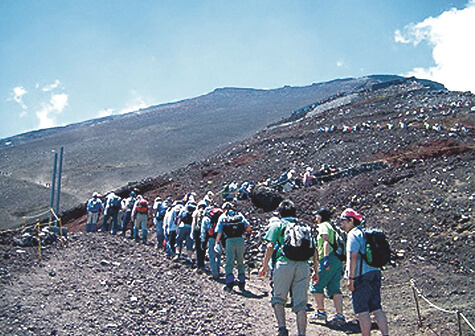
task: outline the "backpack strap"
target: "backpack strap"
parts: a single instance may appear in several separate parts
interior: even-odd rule
[[[360,249],[358,252],[360,256],[360,269],[359,276],[360,278],[363,274],[363,267],[364,257],[362,257],[366,254],[361,253]],[[358,226],[357,229],[358,229],[362,232],[364,240],[364,250],[366,247],[366,236],[365,231],[360,227],[362,226]]]

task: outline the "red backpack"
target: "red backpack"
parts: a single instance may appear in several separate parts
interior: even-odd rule
[[[214,236],[215,232],[215,229],[220,216],[224,211],[220,208],[216,207],[212,209],[211,209],[207,215],[210,219],[210,221],[212,225],[208,230],[207,232],[209,236]]]
[[[137,212],[143,214],[148,213],[148,201],[145,199],[140,199],[138,203],[136,209]]]

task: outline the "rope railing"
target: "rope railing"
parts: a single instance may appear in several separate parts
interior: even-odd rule
[[[59,235],[62,248],[65,246],[63,235],[62,220],[58,217],[53,208],[49,208],[45,211],[34,215],[27,216],[23,216],[24,224],[18,228],[5,230],[0,231],[0,234],[12,232],[22,231],[28,229],[33,229],[37,230],[38,238],[38,257],[41,261],[41,236],[41,227],[54,227],[59,228]],[[35,223],[27,225],[26,222],[27,219],[36,219]],[[49,214],[49,219],[42,222],[40,220],[41,217],[44,217]]]
[[[24,216],[22,217],[24,221],[28,220],[29,219],[34,219],[45,215],[49,213],[52,209],[48,207],[46,210],[40,213],[33,215],[28,216]]]
[[[61,220],[56,214],[52,208],[49,208],[43,212],[34,215],[24,216],[22,217],[23,221],[23,225],[17,228],[4,230],[0,230],[0,233],[14,232],[24,230],[30,228],[36,227],[37,225],[44,226],[49,226],[57,224],[55,223],[60,223]],[[50,218],[46,221],[41,222],[39,218],[44,217],[49,214],[50,214]],[[31,224],[27,224],[27,220],[31,220],[32,219],[36,220]]]
[[[431,307],[437,310],[447,314],[455,314],[457,319],[458,325],[458,335],[461,336],[463,335],[462,330],[462,319],[466,323],[473,332],[475,332],[475,328],[472,323],[468,320],[464,314],[457,310],[451,310],[443,308],[435,304],[426,298],[422,293],[417,287],[414,279],[410,279],[410,285],[413,291],[414,298],[415,302],[418,319],[418,324],[419,328],[423,326],[421,312],[418,298],[421,298],[425,302]]]

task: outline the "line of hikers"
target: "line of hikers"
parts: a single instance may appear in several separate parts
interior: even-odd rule
[[[233,273],[234,263],[237,263],[238,277],[237,285],[244,291],[245,277],[244,256],[245,248],[244,233],[251,230],[249,223],[240,212],[236,212],[233,202],[226,202],[220,207],[214,205],[212,192],[208,192],[204,198],[197,203],[195,193],[188,193],[183,199],[173,200],[170,196],[165,199],[157,197],[151,206],[147,198],[131,191],[129,197],[121,200],[119,196],[111,192],[104,196],[102,201],[98,193],[94,193],[91,199],[87,203],[87,213],[86,232],[109,232],[113,234],[120,233],[126,237],[130,225],[130,237],[147,244],[148,231],[147,226],[148,215],[152,215],[157,240],[156,245],[158,249],[164,249],[167,256],[176,259],[185,258],[186,263],[193,264],[193,253],[196,251],[196,265],[199,271],[204,271],[206,252],[208,255],[211,274],[215,280],[220,278],[221,255],[225,248],[226,254],[226,289],[231,292],[235,283]],[[99,217],[102,212],[102,226],[98,228]],[[119,212],[123,213],[120,227],[119,225]]]
[[[284,308],[290,293],[292,301],[292,308],[297,317],[298,335],[306,335],[308,292],[313,294],[317,306],[316,319],[339,326],[346,324],[344,315],[340,282],[344,272],[348,287],[352,294],[353,311],[358,317],[362,336],[369,336],[371,331],[370,312],[374,314],[382,335],[389,335],[386,317],[381,307],[381,268],[390,256],[378,264],[368,258],[369,237],[374,235],[361,227],[362,216],[352,209],[346,209],[340,216],[341,230],[331,221],[332,213],[325,207],[314,213],[317,226],[316,236],[310,226],[298,220],[295,205],[289,200],[284,200],[276,211],[278,215],[270,218],[267,233],[264,238],[267,244],[262,266],[259,270],[259,276],[265,276],[269,267],[272,275],[272,304],[278,324],[278,335],[288,335]],[[214,280],[220,279],[221,254],[225,251],[225,290],[231,293],[236,284],[241,291],[245,291],[245,234],[251,231],[250,224],[229,199],[220,207],[215,205],[213,192],[208,192],[202,200],[196,202],[196,194],[191,193],[179,200],[156,198],[151,206],[146,198],[132,191],[128,198],[121,199],[113,193],[107,194],[102,201],[96,192],[87,204],[88,217],[85,232],[96,232],[99,215],[104,210],[100,231],[115,234],[120,231],[125,236],[128,230],[128,224],[132,223],[130,229],[132,237],[147,244],[147,218],[151,213],[155,226],[158,249],[163,249],[168,257],[176,259],[184,257],[186,263],[192,264],[195,250],[197,271],[204,272],[206,253],[209,259],[209,270]],[[325,292],[333,301],[336,313],[333,319],[327,319],[324,303]],[[117,226],[119,209],[123,212],[121,226]],[[346,259],[346,273],[341,270]],[[385,253],[373,250],[375,256]],[[234,275],[235,265],[237,269],[237,282]],[[187,254],[182,254],[184,244]]]

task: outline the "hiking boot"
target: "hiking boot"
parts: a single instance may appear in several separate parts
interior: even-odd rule
[[[285,327],[279,327],[278,330],[277,336],[288,336],[289,334],[288,329]]]
[[[327,315],[325,311],[317,310],[317,312],[314,316],[314,317],[316,320],[325,321],[326,323]]]
[[[238,288],[239,286],[240,291],[244,292],[245,290],[245,283],[238,283]]]
[[[344,316],[340,315],[335,315],[331,320],[326,323],[338,326],[341,326],[345,324],[346,324],[346,320]]]
[[[229,292],[231,293],[233,290],[233,284],[227,284],[223,287],[224,291]]]

